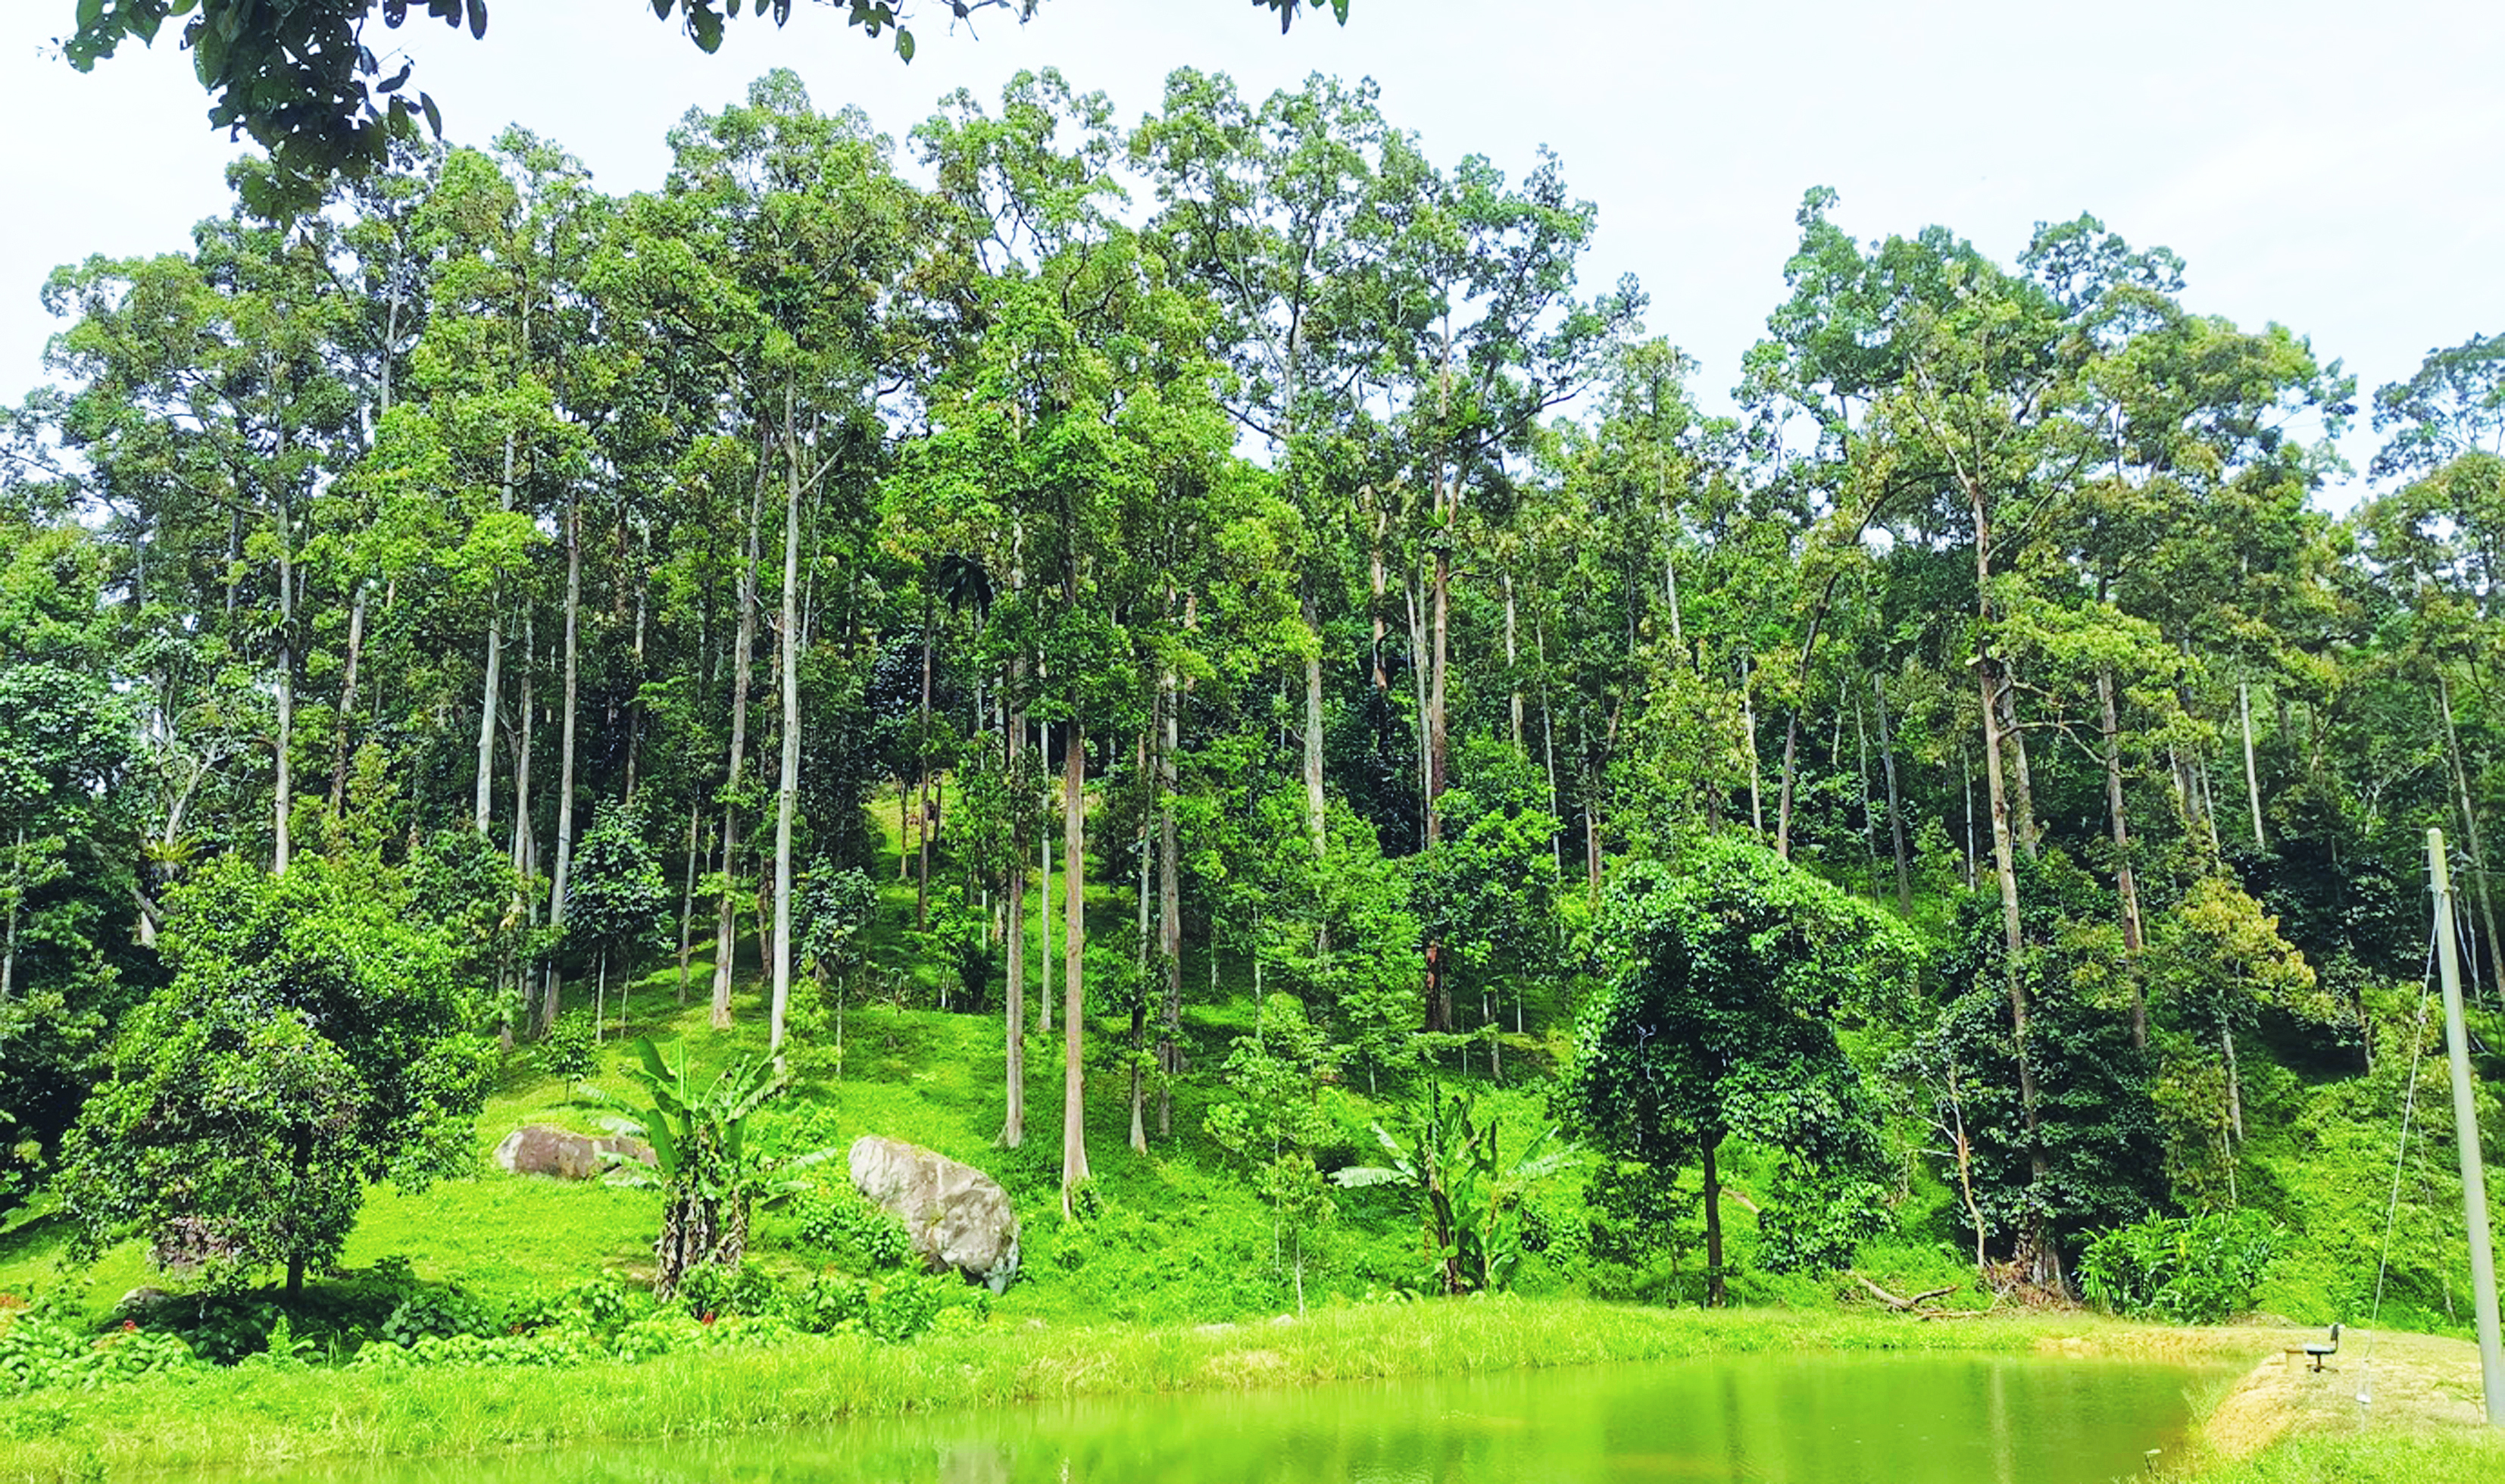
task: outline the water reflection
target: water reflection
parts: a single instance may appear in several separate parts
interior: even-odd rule
[[[2098,1484],[2140,1470],[2147,1448],[2172,1448],[2187,1417],[2189,1370],[2102,1360],[1966,1357],[1817,1356],[1699,1360],[1337,1386],[1288,1392],[1132,1398],[855,1424],[844,1428],[682,1443],[576,1449],[559,1454],[368,1466],[256,1475],[312,1484],[1623,1484],[1667,1480],[1756,1484]]]

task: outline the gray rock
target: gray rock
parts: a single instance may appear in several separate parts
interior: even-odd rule
[[[865,1134],[849,1150],[849,1169],[854,1187],[865,1198],[900,1219],[917,1252],[931,1271],[956,1270],[1002,1292],[1016,1273],[1019,1261],[1019,1226],[1009,1200],[999,1184],[976,1169],[914,1145]]]
[[[566,1180],[588,1180],[609,1172],[619,1159],[653,1165],[653,1150],[643,1141],[621,1136],[590,1136],[550,1125],[531,1124],[518,1127],[499,1144],[494,1152],[495,1164],[508,1173],[547,1176]]]

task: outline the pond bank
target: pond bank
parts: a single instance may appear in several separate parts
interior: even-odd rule
[[[2439,1484],[2505,1479],[2505,1431],[2486,1427],[2476,1348],[2467,1341],[2409,1333],[2346,1331],[2339,1354],[2318,1373],[2286,1349],[2320,1332],[2252,1329],[2270,1343],[2247,1371],[2201,1416],[2185,1476],[2208,1484],[2273,1484],[2341,1480]]]
[[[583,1441],[686,1438],[959,1407],[996,1407],[1076,1396],[1294,1386],[1319,1382],[1785,1351],[1999,1351],[2237,1363],[2276,1357],[2282,1334],[2254,1328],[2192,1330],[2124,1325],[2081,1313],[1927,1323],[1862,1312],[1682,1312],[1558,1300],[1367,1304],[1263,1322],[1182,1327],[1003,1325],[890,1347],[852,1335],[794,1339],[763,1349],[715,1348],[631,1364],[610,1361],[561,1369],[453,1366],[372,1368],[255,1363],[83,1393],[39,1393],[0,1406],[0,1481],[119,1478],[153,1470],[280,1466],[314,1460],[490,1453]],[[2247,1424],[2262,1405],[2237,1387],[2202,1427],[2202,1466],[2251,1470],[2323,1432],[2292,1406],[2286,1437]],[[2290,1475],[2250,1471],[2215,1477],[2268,1479]],[[2447,1477],[2417,1466],[2410,1484]],[[2227,1445],[2259,1434],[2241,1453]]]

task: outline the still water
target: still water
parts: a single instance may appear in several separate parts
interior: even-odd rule
[[[1735,1358],[1345,1385],[1278,1392],[1106,1399],[674,1444],[579,1448],[559,1454],[371,1466],[293,1475],[306,1484],[388,1484],[764,1481],[803,1484],[1634,1484],[1638,1481],[1727,1481],[1732,1484],[2097,1484],[2142,1474],[2150,1448],[2173,1452],[2183,1434],[2199,1372],[2138,1362],[2037,1358],[1854,1355]]]

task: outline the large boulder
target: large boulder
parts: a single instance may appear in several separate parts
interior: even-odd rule
[[[587,1180],[609,1172],[621,1159],[651,1165],[653,1161],[653,1150],[642,1141],[622,1136],[590,1136],[547,1124],[529,1124],[516,1128],[502,1141],[493,1153],[497,1167],[510,1173],[546,1176],[565,1180]]]
[[[865,1134],[849,1150],[849,1171],[854,1187],[865,1198],[900,1219],[916,1251],[933,1272],[954,1269],[1002,1292],[1018,1269],[1020,1228],[1008,1198],[1000,1184],[976,1169],[914,1145]]]

